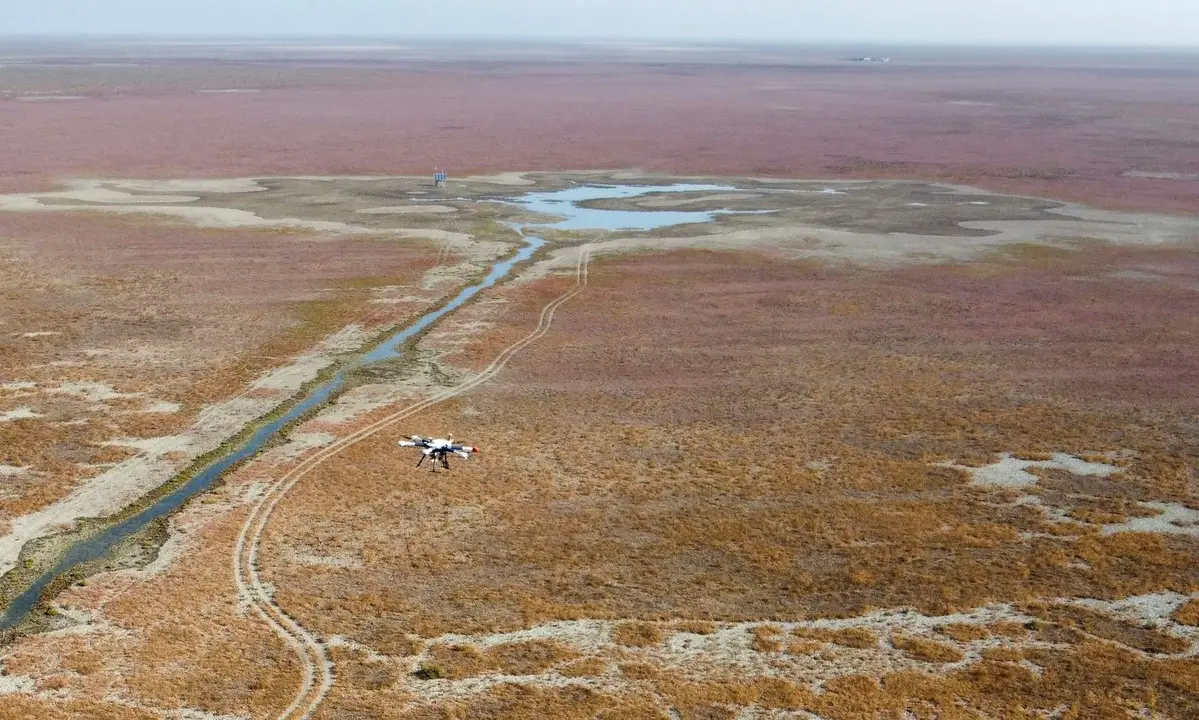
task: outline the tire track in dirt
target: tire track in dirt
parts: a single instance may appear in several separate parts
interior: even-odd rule
[[[544,336],[550,330],[556,310],[586,288],[591,249],[585,245],[580,248],[576,269],[576,281],[573,287],[544,306],[535,329],[524,337],[506,348],[476,376],[458,385],[389,415],[341,439],[309,456],[274,482],[257,502],[243,525],[233,552],[233,573],[239,599],[250,604],[262,620],[284,639],[300,658],[304,668],[304,675],[300,688],[291,704],[278,716],[276,720],[304,720],[311,717],[334,684],[333,669],[326,647],[273,600],[272,592],[262,581],[257,568],[261,537],[280,499],[302,478],[325,461],[344,450],[413,415],[446,400],[459,396],[490,380],[501,371],[520,350]]]

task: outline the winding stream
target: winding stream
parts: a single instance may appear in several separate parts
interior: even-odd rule
[[[13,599],[0,617],[0,631],[18,624],[38,602],[49,584],[75,567],[101,558],[156,520],[180,508],[187,500],[209,489],[234,465],[253,456],[301,416],[328,401],[344,387],[346,376],[351,370],[401,356],[399,349],[406,342],[508,275],[517,264],[527,261],[547,241],[525,232],[529,226],[568,230],[586,229],[605,230],[649,230],[689,223],[705,223],[731,211],[619,211],[580,207],[580,203],[594,200],[628,198],[650,194],[707,191],[737,191],[733,186],[676,184],[667,186],[585,185],[552,192],[531,192],[506,202],[534,212],[564,219],[531,226],[510,225],[525,240],[525,245],[512,255],[496,263],[481,281],[464,289],[452,299],[393,334],[339,370],[332,378],[312,389],[293,406],[277,418],[259,427],[252,436],[204,468],[186,483],[136,514],[69,548],[57,565],[42,575],[20,595]]]

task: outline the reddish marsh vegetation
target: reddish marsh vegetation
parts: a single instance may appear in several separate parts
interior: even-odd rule
[[[10,480],[0,500],[0,532],[9,520],[58,499],[78,482],[135,453],[133,449],[102,444],[115,438],[146,438],[178,433],[193,421],[199,408],[234,395],[263,371],[280,365],[346,324],[375,316],[379,307],[367,305],[372,285],[405,282],[418,276],[429,264],[432,253],[421,244],[256,231],[216,231],[97,215],[9,213],[0,218],[0,357],[4,383],[18,383],[0,389],[0,412],[29,407],[39,416],[0,424],[0,463],[28,469],[22,476]]]
[[[1194,143],[1199,110],[1189,99],[1199,95],[1199,71],[1142,59],[1135,68],[1101,54],[1010,62],[998,57],[981,63],[947,54],[922,63],[863,66],[789,59],[711,64],[659,62],[495,62],[485,66],[441,61],[377,62],[363,67],[313,67],[312,57],[249,63],[166,63],[149,58],[142,67],[121,70],[76,68],[66,77],[61,67],[3,68],[23,90],[79,93],[83,99],[52,103],[0,100],[0,142],[6,150],[0,188],[20,189],[61,176],[215,176],[281,174],[425,173],[438,164],[460,174],[468,170],[547,170],[630,167],[662,172],[790,177],[911,177],[959,181],[1004,190],[1141,210],[1192,212],[1199,210],[1193,176],[1199,173]],[[201,93],[204,88],[256,90],[242,93]]]

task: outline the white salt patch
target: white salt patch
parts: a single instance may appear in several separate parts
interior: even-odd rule
[[[282,460],[288,460],[296,458],[311,449],[326,446],[336,440],[335,436],[329,433],[293,433],[289,437],[286,444],[273,451],[273,457]]]
[[[250,716],[240,715],[219,715],[199,710],[187,708],[182,708],[175,713],[167,716],[179,720],[250,720]]]
[[[524,172],[508,172],[490,175],[477,175],[464,178],[465,181],[482,182],[503,185],[521,186],[534,185],[535,182],[526,178]]]
[[[37,387],[37,383],[30,381],[18,381],[8,383],[0,384],[0,390],[12,391],[16,391],[33,389]]]
[[[24,693],[32,693],[35,688],[35,682],[33,678],[25,676],[0,675],[0,695]]]
[[[298,551],[291,551],[288,555],[288,559],[296,564],[314,566],[333,567],[347,569],[358,569],[363,567],[362,560],[344,555],[329,555]]]
[[[251,389],[277,390],[293,392],[317,376],[320,371],[332,363],[331,359],[319,354],[312,354],[298,357],[291,365],[276,369],[267,373],[258,379],[251,385]]]
[[[34,332],[30,332],[20,333],[20,336],[26,338],[34,338],[58,335],[62,333],[55,331],[36,331]]]
[[[239,178],[235,179],[182,180],[136,180],[117,182],[116,187],[139,192],[191,192],[229,194],[267,191],[267,188],[259,184],[256,180],[248,178]]]
[[[913,207],[927,207],[927,203],[914,202],[910,202],[906,205]]]
[[[1029,487],[1037,484],[1037,477],[1026,470],[1031,467],[1061,469],[1077,475],[1106,477],[1121,470],[1117,466],[1100,463],[1088,462],[1064,453],[1054,453],[1051,460],[1040,461],[1024,460],[1005,453],[998,462],[977,468],[942,462],[942,466],[964,470],[971,475],[972,484],[980,486],[1019,489]]]
[[[187,451],[191,446],[194,438],[183,435],[173,435],[154,438],[121,438],[100,443],[107,446],[130,447],[138,449],[150,455],[159,455],[179,451]]]
[[[59,387],[46,391],[52,394],[60,394],[74,396],[90,402],[104,402],[109,400],[125,398],[140,397],[144,393],[118,393],[112,386],[102,383],[86,381],[63,382]]]
[[[157,400],[151,402],[142,408],[141,412],[145,413],[162,414],[172,414],[177,412],[181,409],[181,405],[167,401]]]
[[[822,195],[823,194],[834,195],[842,195],[847,194],[843,191],[830,188],[825,188],[820,191]]]
[[[1105,277],[1143,281],[1157,281],[1168,280],[1167,276],[1161,274],[1132,269],[1128,270],[1123,270],[1111,273],[1107,273]]]
[[[27,95],[14,98],[20,102],[37,102],[60,101],[67,101],[86,100],[87,96],[69,95]]]
[[[352,324],[325,339],[321,345],[326,351],[338,353],[352,352],[359,349],[370,338],[360,325]]]
[[[21,476],[27,474],[29,470],[29,466],[16,466],[0,464],[0,478]]]
[[[990,205],[990,203],[985,201],[970,201],[965,204],[974,205]]]
[[[21,407],[6,412],[0,413],[0,422],[7,422],[25,419],[31,419],[45,416],[28,407]]]
[[[1153,517],[1132,517],[1122,523],[1106,524],[1102,526],[1102,534],[1107,535],[1124,532],[1134,532],[1199,535],[1199,512],[1177,503],[1144,502],[1143,505],[1157,510],[1161,513]]]
[[[420,214],[449,214],[458,212],[457,208],[451,206],[439,205],[420,205],[416,206],[389,206],[368,208],[359,210],[356,212],[360,214],[377,215],[397,215]]]
[[[1123,619],[1145,624],[1159,624],[1169,622],[1174,612],[1183,604],[1192,598],[1188,596],[1169,591],[1130,597],[1113,601],[1108,601],[1086,598],[1073,601],[1073,604],[1108,613]]]
[[[1171,172],[1139,171],[1134,170],[1121,173],[1125,177],[1151,179],[1179,180],[1190,181],[1199,181],[1199,174]]]

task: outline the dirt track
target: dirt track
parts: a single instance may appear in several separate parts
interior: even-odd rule
[[[333,667],[324,645],[273,601],[271,591],[264,586],[258,572],[260,540],[280,499],[311,471],[343,450],[432,406],[463,394],[486,382],[500,372],[519,351],[549,331],[557,309],[586,288],[589,250],[584,246],[577,250],[576,281],[574,287],[550,302],[542,310],[537,326],[527,335],[503,350],[482,372],[453,388],[405,408],[348,435],[306,457],[296,466],[271,483],[246,520],[234,551],[233,567],[239,598],[253,606],[261,618],[292,646],[301,660],[304,674],[300,689],[292,703],[279,716],[278,720],[306,720],[315,712],[333,685]]]

